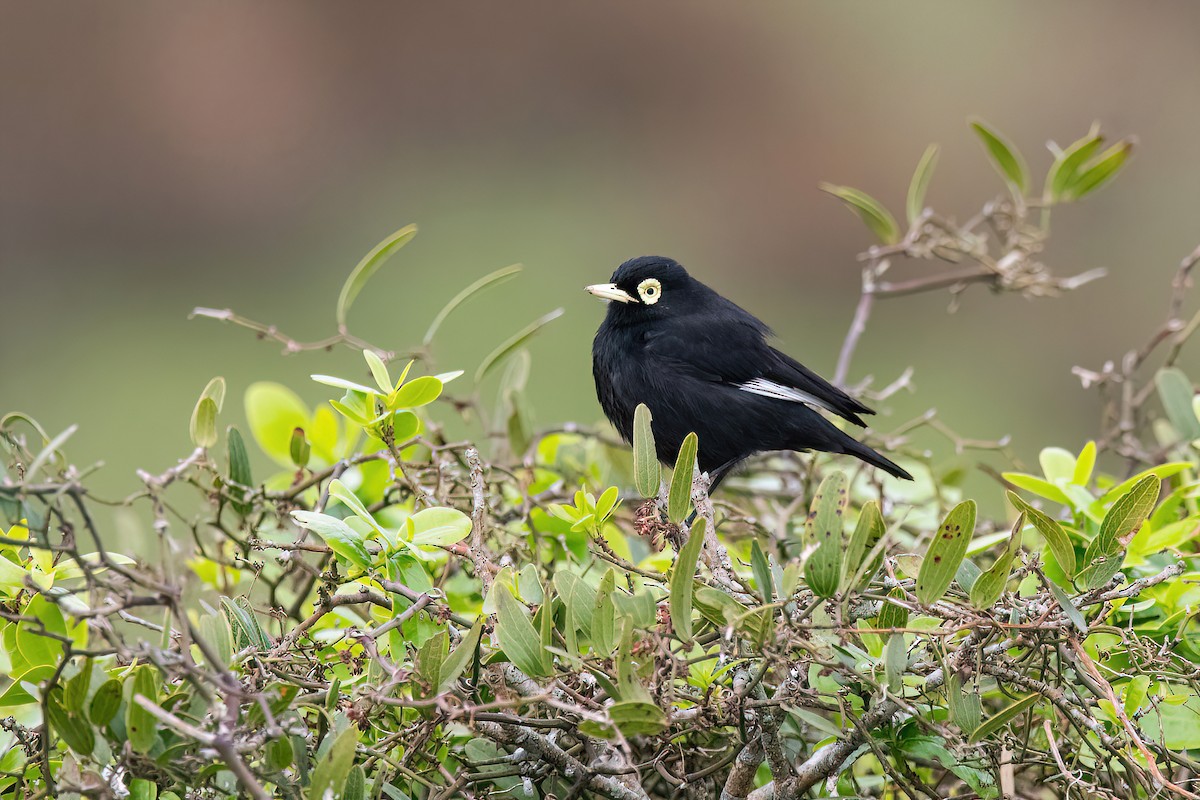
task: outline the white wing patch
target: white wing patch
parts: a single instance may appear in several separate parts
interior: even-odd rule
[[[801,403],[822,408],[837,413],[827,403],[813,395],[795,388],[779,384],[763,378],[757,378],[738,385],[738,389],[771,398]]]

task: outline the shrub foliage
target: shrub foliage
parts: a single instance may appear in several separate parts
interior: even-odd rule
[[[1167,321],[1147,345],[1099,371],[1077,370],[1109,403],[1095,439],[1076,452],[1046,447],[1034,471],[1014,463],[979,506],[961,490],[962,458],[948,468],[912,442],[925,429],[1014,461],[1006,444],[965,440],[929,414],[875,436],[920,477],[904,486],[841,459],[768,456],[711,499],[690,438],[669,474],[656,463],[648,410],[639,410],[632,452],[604,431],[533,427],[527,415],[528,341],[556,312],[501,343],[475,371],[475,384],[499,373],[495,403],[461,375],[430,370],[435,332],[466,298],[516,273],[510,267],[478,280],[438,314],[412,360],[358,339],[348,329],[349,310],[370,277],[416,233],[410,226],[383,241],[353,270],[337,300],[335,334],[307,344],[227,310],[197,309],[197,315],[245,326],[293,351],[343,346],[362,351],[361,375],[312,377],[329,390],[328,403],[311,409],[287,386],[261,382],[242,389],[248,430],[222,423],[227,387],[220,377],[206,386],[189,420],[194,450],[164,472],[144,471],[126,499],[97,498],[69,450],[71,428],[54,437],[25,413],[0,418],[0,670],[0,797],[556,798],[1043,797],[1195,797],[1188,782],[1200,773],[1200,632],[1195,621],[1200,533],[1200,403],[1176,359],[1200,318],[1181,317],[1195,253],[1176,274]],[[1105,149],[1099,130],[1059,150],[1036,198],[1027,161],[1000,135],[980,121],[974,126],[1007,191],[962,226],[924,207],[937,148],[923,156],[908,195],[906,230],[884,206],[855,188],[826,187],[861,216],[881,242],[863,255],[863,295],[837,369],[843,381],[876,299],[980,283],[1029,295],[1057,294],[1096,276],[1057,278],[1037,260],[1054,206],[1083,198],[1113,177],[1131,151],[1127,140]],[[878,403],[907,385],[907,372],[885,388],[856,387]],[[130,540],[130,520],[140,514],[153,524],[140,545]],[[467,442],[446,434],[459,416],[477,433]],[[902,281],[884,281],[884,272],[901,265],[921,272]]]

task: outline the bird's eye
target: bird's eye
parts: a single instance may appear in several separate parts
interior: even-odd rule
[[[662,291],[660,282],[656,279],[650,278],[643,281],[638,285],[637,290],[644,304],[649,305],[655,304],[660,298]]]

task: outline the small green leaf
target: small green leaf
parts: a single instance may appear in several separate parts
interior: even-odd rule
[[[1124,710],[1127,716],[1132,718],[1145,702],[1151,680],[1150,676],[1142,674],[1132,678],[1124,687]]]
[[[313,374],[309,376],[313,381],[324,385],[351,391],[359,392],[372,398],[380,393],[377,389],[359,383],[335,376],[320,374]]]
[[[854,531],[847,546],[843,559],[843,575],[839,588],[843,592],[849,592],[853,587],[848,585],[850,580],[859,573],[863,559],[869,555],[886,531],[885,524],[878,503],[873,500],[863,505]],[[873,560],[876,564],[868,566],[864,573],[864,578],[869,579],[882,561],[882,551]]]
[[[771,603],[773,599],[773,583],[771,570],[768,560],[756,537],[751,543],[751,567],[760,596],[764,603]]]
[[[122,685],[118,680],[110,679],[100,686],[93,696],[88,709],[88,716],[92,723],[103,728],[114,718],[119,708],[122,698]]]
[[[1059,523],[1031,505],[1014,492],[1008,491],[1007,496],[1011,504],[1023,513],[1045,539],[1055,559],[1068,578],[1074,578],[1076,567],[1076,559],[1074,547],[1068,535]]]
[[[1044,192],[1045,202],[1055,203],[1069,196],[1069,188],[1078,178],[1080,169],[1098,150],[1102,146],[1104,139],[1094,128],[1092,133],[1074,142],[1056,158],[1047,175]]]
[[[456,509],[444,507],[431,507],[423,510],[409,517],[413,536],[412,543],[416,545],[443,546],[455,544],[463,540],[472,532],[472,522],[469,516]]]
[[[65,683],[62,701],[65,710],[74,715],[81,714],[90,688],[92,676],[92,663],[85,660],[77,674]]]
[[[425,406],[437,399],[442,394],[443,384],[439,379],[433,376],[422,376],[406,383],[396,391],[394,397],[389,397],[389,406],[394,409],[410,409]]]
[[[921,605],[930,605],[942,597],[952,582],[965,555],[974,531],[976,516],[976,503],[968,499],[951,510],[937,532],[922,562],[916,581],[915,593]]]
[[[904,634],[892,634],[888,637],[884,655],[884,661],[886,682],[889,689],[893,694],[903,694],[903,677],[908,665],[908,654]]]
[[[159,797],[157,784],[151,780],[142,778],[135,778],[130,781],[129,788],[129,800],[155,800]],[[177,800],[178,796],[171,792],[167,792],[162,796],[164,800]]]
[[[471,664],[481,639],[483,628],[483,618],[481,615],[476,621],[470,630],[461,640],[458,645],[443,662],[436,694],[442,694],[448,691]]]
[[[836,594],[842,577],[842,557],[847,545],[843,514],[848,502],[848,478],[844,472],[835,471],[824,477],[812,501],[806,525],[804,538],[806,549],[814,548],[805,564],[805,579],[813,593],[821,598],[830,598]]]
[[[1196,394],[1190,381],[1182,370],[1174,367],[1159,369],[1155,379],[1159,396],[1169,420],[1182,441],[1189,442],[1200,438],[1200,422],[1193,407]]]
[[[442,666],[449,652],[449,636],[446,630],[442,629],[425,641],[419,648],[413,661],[415,672],[422,682],[432,689],[436,688],[440,683]]]
[[[1076,465],[1076,458],[1071,452],[1059,447],[1046,447],[1039,452],[1039,461],[1046,479],[1056,485],[1073,477]]]
[[[364,569],[370,566],[372,558],[365,545],[364,537],[346,524],[343,520],[322,513],[300,510],[293,510],[292,515],[297,524],[315,533],[337,554],[345,558],[351,563]]]
[[[362,503],[356,495],[339,479],[335,478],[328,485],[328,492],[330,497],[338,501],[377,532],[383,533],[383,530],[375,518]]]
[[[340,800],[365,800],[366,794],[366,780],[364,768],[359,764],[354,764],[351,768],[347,776]]]
[[[1023,513],[1018,516],[1005,549],[995,562],[976,579],[970,590],[970,599],[973,606],[982,609],[991,607],[1001,596],[1008,581],[1013,561],[1020,548],[1021,540],[1021,532],[1026,518]]]
[[[820,189],[837,197],[859,216],[871,231],[885,244],[891,245],[899,242],[903,236],[896,220],[884,206],[868,194],[854,188],[826,183],[820,183]]]
[[[615,703],[607,709],[609,718],[625,737],[641,735],[656,735],[664,731],[668,726],[666,715],[659,706],[651,702],[636,700],[628,700]]]
[[[1002,177],[1013,187],[1015,195],[1022,196],[1029,191],[1030,180],[1026,165],[1018,150],[982,120],[977,119],[970,122],[971,127],[980,138],[995,167]]]
[[[969,737],[969,742],[973,744],[978,742],[994,733],[1011,721],[1028,710],[1043,698],[1039,694],[1032,694],[1018,700],[993,716],[972,731]]]
[[[660,466],[657,456],[652,426],[652,415],[646,404],[638,404],[635,410],[633,436],[634,479],[637,490],[644,498],[654,497],[658,494],[660,485]]]
[[[253,506],[247,501],[248,489],[242,487],[249,487],[253,485],[249,459],[242,436],[236,427],[228,426],[226,439],[228,451],[229,472],[229,482],[234,485],[229,486],[230,504],[238,514],[244,516],[248,514]]]
[[[616,575],[614,570],[610,568],[604,574],[597,589],[592,611],[592,629],[591,638],[594,649],[601,657],[606,657],[616,645],[616,610],[613,598]]]
[[[344,330],[348,311],[368,281],[387,260],[416,235],[417,229],[415,225],[408,225],[394,232],[373,248],[355,267],[343,285],[336,306],[336,317],[339,328]]]
[[[693,632],[692,617],[694,581],[699,555],[703,546],[707,521],[699,517],[693,522],[687,542],[680,548],[671,572],[669,587],[669,608],[673,629],[682,641],[687,642],[691,641]]]
[[[458,293],[440,310],[431,323],[423,339],[423,346],[428,347],[432,342],[436,333],[444,321],[456,308],[475,294],[490,286],[497,285],[516,275],[522,270],[522,266],[518,264],[499,269],[477,280]]]
[[[216,423],[217,407],[212,398],[204,397],[199,400],[193,412],[190,425],[190,435],[192,443],[196,446],[206,448],[215,445],[217,441]]]
[[[500,363],[509,355],[520,348],[534,335],[549,323],[558,318],[565,312],[561,307],[541,317],[512,336],[501,344],[484,358],[477,370],[475,376],[475,384],[480,383],[495,366]]]
[[[908,192],[906,205],[907,217],[910,224],[915,222],[925,209],[925,198],[930,181],[938,160],[939,148],[937,144],[931,144],[923,154],[913,175]]]
[[[1084,560],[1090,560],[1091,555],[1112,553],[1126,546],[1139,529],[1156,504],[1161,490],[1161,481],[1156,475],[1148,475],[1137,483],[1123,496],[1112,505],[1102,521],[1099,533],[1089,546]]]
[[[1072,483],[1081,486],[1086,486],[1090,479],[1096,462],[1097,450],[1096,445],[1094,441],[1088,441],[1081,451],[1076,461],[1076,465],[1072,478]]]
[[[682,442],[672,477],[668,500],[668,518],[675,525],[682,524],[691,505],[691,492],[697,452],[698,440],[695,433],[689,433]]]
[[[90,755],[95,746],[95,735],[92,726],[78,715],[68,712],[61,701],[62,690],[53,690],[46,698],[45,707],[50,725],[71,750],[80,755]]]
[[[497,622],[495,631],[500,644],[509,660],[523,672],[532,677],[547,677],[551,672],[550,654],[542,648],[539,632],[534,628],[527,609],[513,595],[508,586],[502,583],[495,583],[491,591],[496,594]]]
[[[965,683],[956,672],[952,671],[948,673],[945,685],[948,707],[951,721],[962,731],[969,732],[976,730],[979,726],[982,718],[982,704],[978,685],[973,681]]]
[[[273,740],[267,745],[267,765],[270,770],[278,772],[283,770],[292,765],[294,758],[294,748],[290,737],[285,735]]]
[[[304,429],[300,427],[293,428],[291,439],[289,445],[289,453],[293,465],[303,470],[308,464],[311,454],[311,447],[305,435]]]
[[[362,352],[381,394],[387,394],[393,391],[394,387],[386,365],[376,352],[365,348]]]
[[[1084,167],[1076,180],[1069,187],[1065,195],[1073,199],[1080,198],[1097,190],[1116,176],[1131,154],[1134,146],[1134,141],[1126,139],[1117,143],[1102,153]]]
[[[156,669],[150,666],[140,666],[134,672],[131,695],[126,708],[125,724],[129,743],[135,752],[145,754],[149,752],[158,738],[158,731],[155,717],[138,703],[135,698],[139,694],[155,705],[158,701],[158,675]]]
[[[1023,473],[1005,472],[1000,475],[1004,480],[1013,485],[1048,500],[1069,506],[1073,503],[1060,488],[1041,478]]]
[[[1064,611],[1071,622],[1080,632],[1086,635],[1088,631],[1088,626],[1082,612],[1078,609],[1064,590],[1056,584],[1052,582],[1048,582],[1049,589],[1055,600]]]
[[[882,629],[902,629],[907,627],[909,618],[909,610],[906,606],[884,600],[881,604],[875,627]],[[906,595],[903,589],[897,587],[890,591],[888,597],[902,602],[906,602]]]
[[[337,737],[313,770],[310,784],[304,796],[309,800],[329,800],[329,798],[340,798],[354,763],[359,731],[355,725],[349,725]]]

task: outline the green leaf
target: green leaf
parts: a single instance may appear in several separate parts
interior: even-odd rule
[[[284,467],[291,467],[290,444],[293,432],[296,427],[306,428],[310,423],[309,410],[293,391],[277,383],[256,382],[247,389],[245,397],[245,411],[252,435],[261,450],[278,464]]]
[[[764,603],[771,603],[773,599],[773,583],[771,570],[768,560],[756,537],[751,542],[751,568],[759,594]]]
[[[482,616],[477,618],[471,629],[461,640],[458,645],[447,657],[443,663],[437,688],[437,694],[442,694],[448,691],[465,671],[472,662],[481,639],[484,620]]]
[[[11,676],[11,681],[0,696],[0,708],[31,704],[37,702],[37,698],[33,697],[24,687],[23,684],[39,686],[55,674],[56,667],[48,665],[38,665],[30,668],[18,675]]]
[[[1086,486],[1090,479],[1096,462],[1097,450],[1096,445],[1094,441],[1088,441],[1081,451],[1076,461],[1076,465],[1072,478],[1072,483],[1081,486]]]
[[[365,800],[366,794],[366,780],[365,773],[362,766],[358,764],[354,764],[348,773],[342,793],[341,800]]]
[[[937,144],[931,144],[926,150],[920,160],[911,180],[908,192],[906,206],[907,218],[910,224],[915,222],[925,209],[925,198],[930,181],[938,160],[939,148]]]
[[[437,399],[442,394],[443,384],[439,379],[433,376],[421,376],[406,383],[398,389],[393,397],[389,397],[389,407],[395,409],[410,409],[425,406]]]
[[[969,736],[969,742],[973,744],[978,742],[994,733],[1011,721],[1028,710],[1043,698],[1040,694],[1031,694],[1013,703],[977,727]]]
[[[843,559],[843,575],[839,588],[843,592],[849,592],[853,587],[847,584],[859,573],[863,560],[869,555],[886,531],[885,524],[878,503],[872,500],[863,505],[854,531],[847,546]],[[874,557],[875,566],[869,565],[863,576],[868,579],[882,561],[882,551]]]
[[[610,568],[605,572],[598,586],[593,604],[591,640],[596,653],[605,658],[616,645],[616,609],[613,599],[616,575],[614,570]]]
[[[375,518],[356,495],[339,479],[335,478],[328,483],[328,492],[330,497],[337,500],[359,518],[365,522],[376,531],[382,534],[383,530]]]
[[[292,515],[297,524],[315,533],[337,554],[345,558],[351,563],[364,569],[370,566],[372,558],[365,545],[364,537],[340,519],[321,513],[302,510],[293,510]]]
[[[130,800],[156,800],[158,797],[158,785],[151,780],[142,778],[135,778],[130,781],[128,796]],[[168,792],[163,795],[163,800],[167,800],[179,797],[172,792]]]
[[[882,629],[902,629],[907,627],[909,618],[909,609],[905,606],[885,600],[881,604],[880,610],[876,622],[876,627]],[[903,589],[897,587],[890,591],[888,597],[902,602],[906,600],[906,595]]]
[[[149,752],[158,738],[158,731],[155,717],[135,701],[135,696],[140,695],[152,703],[158,703],[158,675],[156,669],[150,666],[142,666],[135,669],[133,676],[130,699],[126,707],[125,723],[129,744],[135,752],[145,754]]]
[[[233,648],[232,631],[224,616],[213,614],[209,614],[199,618],[199,632],[204,641],[214,653],[217,663],[209,666],[222,670],[228,668],[232,660]]]
[[[997,171],[1014,189],[1014,195],[1021,196],[1028,192],[1030,180],[1026,165],[1018,150],[982,120],[977,119],[970,121],[970,126],[980,138]]]
[[[1041,478],[1023,473],[1003,472],[1001,477],[1009,483],[1019,488],[1030,492],[1040,497],[1068,506],[1073,505],[1067,495],[1059,487]]]
[[[806,581],[814,594],[821,598],[830,598],[836,594],[842,577],[842,557],[847,544],[843,514],[848,502],[848,479],[845,473],[834,470],[822,480],[812,501],[806,525],[804,538],[806,549],[815,547],[805,564],[804,572]]]
[[[343,285],[336,306],[336,318],[339,329],[344,329],[348,312],[353,303],[368,281],[388,259],[416,235],[418,228],[414,225],[408,225],[394,232],[373,248],[355,267]]]
[[[359,392],[372,398],[379,394],[378,390],[360,383],[335,376],[320,374],[310,374],[311,380],[320,384],[351,391]]]
[[[652,498],[658,494],[661,480],[659,463],[652,428],[652,415],[647,405],[639,403],[635,410],[633,434],[633,455],[635,487],[644,498]]]
[[[249,487],[253,486],[251,470],[249,459],[242,436],[235,426],[228,426],[226,439],[228,451],[229,472],[229,482],[234,485],[229,486],[230,504],[239,515],[246,516],[250,511],[253,505],[246,500],[249,490],[241,487]]]
[[[636,700],[626,700],[614,703],[607,710],[609,718],[625,737],[640,735],[657,735],[668,728],[666,715],[659,706],[651,702]]]
[[[1056,158],[1047,175],[1044,192],[1045,202],[1054,203],[1069,197],[1069,188],[1078,178],[1080,169],[1102,146],[1104,139],[1094,128],[1092,133],[1074,142]]]
[[[494,367],[500,363],[509,355],[520,348],[534,335],[549,323],[558,318],[565,312],[561,307],[543,316],[524,328],[502,343],[484,358],[477,370],[475,376],[475,384],[480,383]]]
[[[1157,502],[1162,483],[1156,475],[1148,475],[1137,483],[1124,495],[1114,503],[1105,516],[1098,534],[1087,547],[1084,558],[1085,568],[1079,573],[1088,589],[1096,588],[1109,582],[1120,569],[1124,559],[1125,550]]]
[[[388,394],[393,391],[394,387],[386,365],[377,353],[365,348],[362,352],[381,394]]]
[[[68,712],[61,700],[62,690],[53,690],[46,698],[45,707],[50,725],[70,749],[81,755],[90,755],[95,746],[95,737],[93,727],[78,715]]]
[[[1020,514],[1014,525],[1008,542],[1003,552],[990,567],[977,578],[970,589],[970,599],[973,606],[982,609],[991,607],[1001,596],[1008,581],[1013,561],[1021,546],[1021,533],[1025,520],[1024,514]]]
[[[916,581],[915,593],[921,605],[930,605],[940,599],[949,587],[964,557],[974,531],[977,509],[974,500],[967,500],[951,510],[937,532],[922,562]]]
[[[1089,546],[1085,559],[1092,555],[1113,553],[1128,545],[1156,504],[1161,490],[1161,481],[1156,475],[1148,475],[1137,483],[1123,496],[1114,503],[1105,516],[1098,535]]]
[[[409,517],[413,545],[444,546],[458,543],[468,536],[472,529],[472,521],[465,513],[452,508],[435,507],[425,509]]]
[[[64,708],[73,715],[81,714],[90,688],[93,671],[91,662],[85,660],[77,674],[65,683],[62,701]]]
[[[477,280],[458,293],[440,310],[431,323],[423,339],[423,346],[427,348],[431,344],[436,333],[446,318],[460,305],[474,295],[484,289],[503,282],[516,275],[522,270],[522,266],[518,264],[499,269]]]
[[[1115,144],[1086,165],[1075,181],[1071,184],[1066,193],[1069,198],[1076,199],[1096,191],[1116,176],[1131,154],[1134,146],[1134,141],[1126,139]]]
[[[1168,418],[1181,440],[1189,442],[1200,438],[1200,422],[1193,408],[1193,403],[1196,396],[1190,381],[1182,370],[1174,367],[1159,369],[1155,377],[1158,393]]]
[[[293,431],[289,446],[289,454],[293,465],[303,470],[308,464],[311,454],[311,446],[306,438],[304,429],[300,427],[296,427]]]
[[[443,664],[449,652],[449,636],[446,630],[442,629],[428,639],[420,646],[414,659],[414,667],[418,677],[431,688],[436,688],[440,683]]]
[[[524,673],[532,677],[547,677],[551,672],[550,654],[542,648],[539,632],[534,628],[527,609],[515,598],[507,584],[495,583],[491,591],[496,594],[497,622],[495,630],[499,641],[508,659]]]
[[[1046,447],[1039,452],[1039,462],[1047,480],[1057,485],[1061,482],[1069,480],[1073,477],[1076,465],[1076,457],[1070,452],[1060,447]]]
[[[973,681],[969,684],[965,684],[960,676],[955,671],[948,671],[945,684],[947,703],[951,721],[962,731],[969,732],[976,730],[980,725],[982,717],[982,704],[978,685]]]
[[[899,695],[903,693],[903,677],[908,665],[908,654],[904,634],[892,634],[888,637],[884,655],[885,677],[888,688],[894,694]]]
[[[1076,557],[1074,547],[1068,535],[1059,523],[1031,505],[1014,492],[1008,491],[1006,494],[1009,501],[1013,506],[1023,513],[1045,539],[1056,561],[1068,578],[1074,578],[1076,567]]]
[[[285,735],[271,741],[268,745],[266,750],[268,768],[273,771],[281,771],[292,765],[294,761],[294,748],[290,737]]]
[[[354,764],[356,749],[358,741],[358,731],[356,726],[350,724],[337,737],[313,770],[311,782],[304,796],[310,800],[328,800],[341,798],[350,772]]]
[[[122,698],[122,683],[115,679],[110,679],[100,686],[93,696],[88,709],[88,716],[92,723],[103,728],[114,718],[120,706]]]
[[[837,197],[859,216],[876,237],[886,244],[890,245],[898,243],[903,237],[897,221],[884,206],[868,194],[854,188],[826,183],[820,183],[820,189]]]
[[[217,443],[216,417],[222,407],[225,393],[225,382],[223,377],[215,377],[207,384],[194,408],[190,423],[190,436],[193,444],[198,447],[210,447]]]
[[[698,443],[697,435],[693,432],[688,434],[682,442],[672,477],[668,498],[668,518],[675,525],[683,524],[690,506],[691,495]]]
[[[693,522],[687,542],[680,548],[671,572],[669,587],[669,609],[673,629],[682,641],[690,643],[693,633],[692,616],[694,583],[698,559],[705,539],[706,521],[699,517]]]
[[[1124,687],[1124,709],[1126,716],[1133,718],[1145,702],[1151,681],[1150,676],[1142,674],[1133,677]]]

